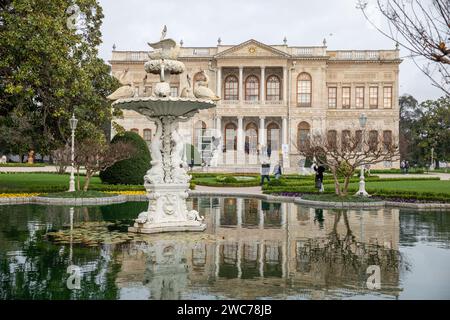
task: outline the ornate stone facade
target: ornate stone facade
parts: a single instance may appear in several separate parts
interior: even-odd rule
[[[181,125],[180,130],[185,137],[185,141],[195,146],[199,150],[200,158],[195,157],[195,163],[203,160],[224,170],[257,169],[259,162],[258,154],[269,154],[272,162],[282,159],[284,167],[296,171],[298,167],[299,157],[296,147],[300,138],[308,133],[325,133],[330,130],[335,130],[339,136],[343,130],[360,130],[358,118],[363,112],[368,118],[366,130],[376,130],[380,133],[386,132],[397,139],[399,130],[399,66],[401,62],[398,50],[359,51],[355,50],[328,50],[327,46],[309,47],[300,47],[284,45],[266,45],[253,39],[237,45],[220,45],[213,47],[181,47],[179,58],[186,66],[186,73],[171,76],[170,81],[172,95],[179,96],[184,88],[190,88],[188,74],[194,89],[197,81],[204,81],[201,71],[206,72],[209,78],[208,86],[222,98],[215,109],[202,111],[191,120]],[[111,62],[113,75],[122,81],[131,82],[140,96],[150,96],[158,76],[147,75],[143,67],[148,58],[148,52],[113,51]],[[155,132],[155,126],[140,115],[127,110],[123,118],[115,121],[127,130],[136,130],[148,141]],[[215,141],[219,152],[211,163],[211,144]],[[399,166],[396,162],[378,164],[379,168]]]

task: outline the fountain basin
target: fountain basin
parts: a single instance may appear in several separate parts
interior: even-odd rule
[[[214,102],[210,100],[193,98],[169,97],[133,97],[135,98],[119,99],[112,104],[113,107],[118,107],[122,109],[132,110],[142,114],[148,117],[171,116],[180,117],[188,115],[199,110],[212,108],[216,106]]]

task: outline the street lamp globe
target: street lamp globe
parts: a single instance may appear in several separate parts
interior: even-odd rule
[[[78,119],[76,119],[74,114],[73,114],[69,121],[71,130],[76,130],[77,125],[78,121]]]

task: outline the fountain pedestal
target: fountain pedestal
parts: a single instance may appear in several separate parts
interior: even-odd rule
[[[133,227],[129,227],[129,232],[144,233],[175,232],[176,231],[204,231],[207,225],[202,222],[203,218],[199,217],[197,210],[187,210],[186,201],[188,194],[189,184],[149,184],[145,186],[148,193],[149,203],[148,211],[141,213],[134,223]]]

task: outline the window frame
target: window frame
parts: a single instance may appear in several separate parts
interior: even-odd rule
[[[312,77],[309,73],[305,72],[301,72],[297,77],[297,106],[300,107],[312,107]],[[301,82],[309,83],[309,88],[308,92],[301,92],[302,87]],[[307,97],[307,102],[301,102],[302,98],[300,96]],[[302,76],[306,76],[309,78],[307,79],[301,79]]]
[[[260,101],[260,79],[257,75],[253,74],[251,74],[246,77],[244,85],[245,92],[244,93],[245,101]],[[250,83],[254,83],[256,87],[248,87],[248,83],[249,85]],[[251,94],[250,95],[249,90],[256,91],[256,94]],[[250,79],[255,79],[255,81],[250,82]],[[257,99],[248,99],[251,97],[255,98]]]
[[[266,96],[265,97],[266,101],[281,101],[281,94],[282,90],[281,81],[280,77],[274,74],[272,74],[268,76],[265,83],[266,88],[265,93]],[[272,78],[276,78],[278,82],[277,81],[278,87],[277,94],[269,94],[269,89],[276,90],[276,88],[269,88],[269,83],[271,83],[269,80]],[[278,97],[278,99],[271,99],[268,97]],[[271,82],[274,83],[276,82]]]
[[[350,109],[351,107],[351,86],[343,86],[342,89],[342,109]],[[347,89],[348,89],[348,97],[344,94]],[[348,98],[348,104],[345,103]]]
[[[393,105],[393,86],[384,86],[383,89],[383,108],[386,109],[392,109]],[[389,98],[386,98],[386,89],[389,89]],[[388,106],[386,106],[386,102],[388,101],[389,102]]]
[[[358,109],[364,109],[365,105],[365,87],[361,86],[357,86],[356,88],[355,86],[355,108]],[[362,91],[362,95],[358,95],[358,93],[361,93]]]
[[[376,86],[370,86],[369,89],[369,108],[372,109],[378,109],[379,100],[378,98],[379,92],[379,88]],[[372,95],[372,90],[375,90],[375,95]],[[373,103],[374,102],[376,103]]]
[[[239,80],[237,76],[233,74],[232,74],[225,76],[223,92],[224,96],[224,100],[231,101],[238,101],[239,99]],[[236,90],[235,94],[230,94],[230,90],[234,93],[234,90]],[[233,84],[233,87],[228,87],[228,84]],[[230,81],[230,79],[234,79],[236,81]],[[234,89],[234,85],[236,86]]]
[[[329,86],[331,87],[328,87],[328,108],[331,109],[336,109],[337,107],[337,87],[333,86]],[[334,91],[334,96],[332,97],[330,97],[330,90]],[[333,103],[333,105],[330,104],[331,100]]]

